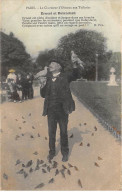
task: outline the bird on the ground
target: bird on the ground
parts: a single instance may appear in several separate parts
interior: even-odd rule
[[[94,165],[97,167],[101,167],[98,165],[99,164],[95,162]]]
[[[24,169],[21,169],[21,170],[16,173],[18,174],[23,174],[24,173]]]
[[[21,163],[21,161],[19,159],[17,160],[15,165],[17,165]]]
[[[47,137],[45,137],[45,140],[47,140]]]
[[[26,167],[25,164],[22,164],[22,167]]]
[[[38,185],[34,188],[36,189],[41,188],[44,186],[44,183],[42,183]]]
[[[82,184],[80,179],[78,179],[78,184],[82,189]]]
[[[43,164],[45,162],[42,160],[37,159],[37,165]]]
[[[32,136],[31,134],[30,138],[34,138],[33,134]]]
[[[43,173],[47,173],[45,169],[42,169],[42,171]]]
[[[19,129],[22,129],[20,126]]]
[[[54,178],[51,178],[48,183],[53,183],[54,182]]]
[[[73,164],[72,166],[69,162],[68,165],[69,167],[73,167]]]
[[[90,143],[88,143],[87,146],[90,147]]]
[[[64,179],[65,178],[64,169],[63,169],[59,171],[61,172],[62,175]]]
[[[26,119],[23,117],[22,115],[22,119]]]
[[[42,167],[47,167],[47,164],[43,164]]]
[[[74,168],[77,172],[78,170],[78,169],[75,165]]]
[[[83,146],[83,142],[81,142],[79,146]]]
[[[29,174],[24,171],[24,177],[25,179],[28,175]]]
[[[4,179],[8,180],[8,175],[4,173],[3,176]]]
[[[27,162],[26,167],[27,168],[31,166],[33,162],[32,160],[31,160]]]
[[[69,137],[69,138],[73,138],[73,134],[72,133]]]
[[[96,126],[94,127],[95,131],[97,131],[97,127]]]
[[[31,174],[33,171],[33,169],[31,167],[29,171]]]
[[[53,161],[52,167],[55,168],[57,168],[58,163],[55,161]]]
[[[104,160],[102,158],[98,156],[98,160]]]
[[[33,127],[32,125],[32,129],[35,129],[34,125]]]
[[[49,173],[51,169],[50,166],[47,166],[47,170]]]
[[[38,137],[40,137],[40,134],[38,132]]]
[[[84,125],[87,125],[87,123],[84,123]]]
[[[94,136],[94,133],[92,133],[91,136]]]
[[[71,172],[68,168],[67,170],[67,174],[71,175]]]
[[[39,165],[37,165],[35,169],[35,171],[40,169]]]
[[[26,123],[26,121],[23,121],[23,123]]]
[[[28,116],[31,116],[31,114],[30,112]]]
[[[32,154],[37,155],[38,155],[38,152],[36,151]]]
[[[55,175],[55,176],[59,174],[59,170],[57,169],[56,168]]]
[[[67,169],[67,167],[63,165],[61,166],[65,169]]]

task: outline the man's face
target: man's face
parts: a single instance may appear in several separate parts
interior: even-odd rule
[[[52,72],[60,72],[61,67],[58,63],[54,62],[51,62],[49,66],[49,71]]]

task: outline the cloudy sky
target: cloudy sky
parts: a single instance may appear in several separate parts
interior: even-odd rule
[[[120,51],[120,1],[110,0],[101,0],[103,1],[95,0],[66,0],[68,1],[60,0],[18,0],[3,0],[2,3],[2,30],[8,34],[12,31],[17,38],[18,38],[23,42],[26,47],[27,52],[28,52],[33,56],[37,56],[39,51],[44,51],[42,50],[54,48],[57,44],[59,39],[63,36],[71,32],[74,32],[79,29],[83,29],[96,30],[103,33],[103,34],[107,39],[107,43],[108,49],[115,51]],[[79,16],[84,16],[88,17],[93,16],[97,19],[97,24],[103,24],[105,27],[95,27],[92,25],[86,28],[62,27],[63,28],[56,27],[58,28],[23,28],[21,24],[22,17],[30,17],[28,16],[35,17],[33,16],[39,17],[42,10],[38,9],[41,6],[55,7],[62,6],[68,7],[79,6],[89,6],[91,9],[78,9],[76,15]],[[25,8],[30,6],[34,6],[37,8],[33,10]],[[59,11],[70,11],[66,9],[63,9]],[[44,11],[50,11],[49,9]]]

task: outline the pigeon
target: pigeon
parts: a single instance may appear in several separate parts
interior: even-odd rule
[[[15,165],[17,165],[21,163],[21,161],[19,159],[17,160]]]
[[[18,135],[16,135],[15,140],[16,140],[21,136]]]
[[[70,134],[72,135],[68,138],[73,138],[73,134]]]
[[[27,165],[26,163],[26,168],[30,167],[32,164],[33,163],[31,159],[30,161],[28,161]]]
[[[82,184],[80,179],[78,179],[78,184],[82,189]]]
[[[38,132],[38,137],[40,137],[40,134]]]
[[[37,155],[38,155],[38,152],[36,151],[32,154]]]
[[[69,167],[73,167],[69,162],[68,165]]]
[[[26,123],[26,121],[23,121],[23,123]]]
[[[36,189],[41,188],[44,186],[44,183],[42,183],[38,185],[34,188]]]
[[[23,174],[24,173],[24,169],[21,169],[21,170],[16,173],[18,174]]]
[[[47,167],[47,164],[43,164],[42,167]]]
[[[42,171],[43,173],[47,173],[45,169],[42,169]]]
[[[57,169],[56,168],[55,176],[59,174],[59,170]]]
[[[33,127],[32,125],[32,129],[35,129],[34,125]]]
[[[31,116],[31,114],[30,112],[28,116]]]
[[[97,131],[97,127],[96,126],[94,127],[95,131]]]
[[[8,180],[8,174],[7,176],[4,172],[3,177],[4,179]]]
[[[85,126],[87,123],[84,123]]]
[[[30,138],[34,138],[32,134],[30,137]]]
[[[40,169],[39,165],[37,165],[35,169],[35,171]]]
[[[22,129],[20,126],[19,129]]]
[[[78,170],[78,169],[75,165],[74,168],[77,172]]]
[[[47,171],[50,172],[50,166],[47,166]]]
[[[3,131],[1,128],[0,130],[1,134]]]
[[[82,126],[81,122],[80,124],[79,122],[79,126]]]
[[[23,117],[22,115],[22,119],[26,119]]]
[[[93,136],[94,136],[94,133],[90,134]]]
[[[95,162],[94,165],[97,167],[101,167]]]
[[[79,146],[83,146],[83,145],[82,141]]]
[[[31,174],[33,171],[33,169],[31,167],[29,171]]]
[[[45,137],[45,140],[47,140],[47,137]]]
[[[25,179],[28,175],[29,174],[24,171],[24,177]]]
[[[62,165],[63,168],[66,169],[67,169],[66,166]]]
[[[42,160],[37,159],[37,165],[43,164],[45,162]]]
[[[17,119],[14,120],[19,121]]]
[[[24,136],[23,132],[21,135]]]
[[[90,144],[88,142],[87,146],[90,147]]]
[[[71,175],[71,172],[68,168],[67,170],[67,174]]]
[[[63,169],[59,171],[61,172],[62,175],[64,179],[65,178],[64,169]]]
[[[48,183],[53,183],[54,182],[54,178],[50,179]]]
[[[22,164],[22,167],[26,167],[25,164]]]
[[[53,165],[52,166],[53,168],[57,168],[58,163],[55,161],[53,161]]]
[[[104,160],[102,158],[98,156],[98,160]]]

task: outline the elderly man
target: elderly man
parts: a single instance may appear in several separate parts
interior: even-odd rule
[[[46,75],[47,77],[46,85],[41,89],[41,95],[44,99],[45,98],[44,104],[43,117],[47,115],[48,121],[49,142],[49,151],[48,160],[52,160],[55,155],[55,146],[56,134],[57,124],[59,124],[60,130],[60,136],[61,152],[63,156],[62,161],[64,162],[68,161],[68,155],[69,151],[68,142],[68,136],[67,131],[68,117],[70,113],[75,110],[75,104],[71,94],[70,87],[70,82],[75,80],[81,77],[81,68],[74,64],[71,72],[67,72],[63,73],[61,65],[56,61],[52,61],[49,66],[48,71],[46,67],[40,75]]]

